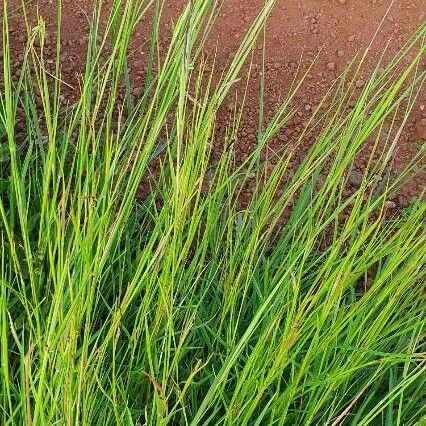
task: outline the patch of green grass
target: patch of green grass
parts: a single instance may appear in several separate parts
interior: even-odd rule
[[[0,121],[0,139],[3,139],[6,135],[6,130],[3,124]],[[1,111],[0,113],[1,115]],[[3,150],[3,147],[2,148]]]
[[[293,148],[283,149],[273,170],[266,176],[262,151],[295,112],[290,107],[293,91],[270,122],[260,123],[257,146],[244,162],[235,162],[233,146],[240,118],[238,111],[221,141],[214,125],[219,110],[251,52],[274,2],[269,0],[247,34],[232,63],[216,85],[203,70],[202,44],[217,12],[213,0],[192,0],[176,23],[169,51],[157,64],[158,18],[154,27],[150,62],[153,72],[141,101],[119,102],[119,86],[127,80],[126,59],[133,30],[153,2],[115,0],[105,35],[99,42],[100,6],[94,15],[80,99],[64,114],[60,107],[59,51],[55,81],[44,72],[44,58],[30,42],[27,53],[36,67],[25,61],[20,86],[11,86],[7,20],[3,21],[5,95],[3,117],[10,160],[0,171],[8,185],[0,200],[0,424],[175,425],[421,425],[424,418],[425,358],[424,338],[425,250],[424,201],[391,222],[385,220],[386,202],[424,158],[424,147],[402,173],[377,192],[375,184],[395,155],[395,138],[380,138],[385,120],[402,129],[426,76],[418,66],[425,53],[425,26],[418,31],[389,65],[379,63],[351,110],[345,108],[357,81],[344,75],[330,91],[305,131],[316,125],[319,137],[293,176],[286,180],[289,161],[304,139],[303,134]],[[372,144],[373,152],[359,188],[345,198],[346,179],[357,156],[366,144]],[[22,151],[14,135],[14,117],[19,102],[27,119]],[[253,195],[242,208],[240,195],[255,176]],[[161,151],[159,173],[151,177],[150,162]],[[223,153],[213,164],[211,152],[214,143],[223,144]],[[43,41],[44,27],[42,20],[29,34]],[[35,105],[34,81],[43,101],[41,112]],[[104,63],[101,54],[111,38],[113,49]],[[145,199],[138,198],[141,185],[149,187]]]
[[[4,106],[4,102],[3,98],[0,93],[0,141],[4,139],[7,134],[6,129],[4,122],[5,116]]]

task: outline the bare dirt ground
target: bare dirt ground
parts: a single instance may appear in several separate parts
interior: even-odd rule
[[[266,115],[270,114],[276,104],[286,96],[300,64],[302,71],[308,68],[313,59],[318,56],[295,102],[301,108],[298,114],[274,142],[276,147],[291,142],[301,131],[304,123],[327,90],[353,57],[361,52],[370,42],[390,5],[390,0],[277,0],[276,7],[268,22],[266,45],[267,49],[265,105]],[[385,60],[391,58],[411,35],[426,19],[426,5],[424,0],[395,0],[380,30],[357,84],[361,88],[386,46]],[[217,70],[224,69],[244,34],[263,4],[264,0],[226,0],[207,47],[207,53],[213,55],[217,48]],[[63,0],[63,80],[73,87],[78,87],[78,79],[84,64],[85,47],[88,24],[87,19],[96,0]],[[426,140],[426,90],[420,95],[407,128],[400,140],[398,154],[395,160],[395,170],[401,168],[414,154],[420,142]],[[248,94],[248,106],[236,148],[243,154],[253,147],[256,140],[259,86],[251,83]],[[148,47],[149,22],[142,23],[134,38],[134,52],[130,61],[135,96],[139,94],[142,88]],[[25,40],[18,0],[13,0],[10,4],[17,3],[11,25],[13,44],[14,72],[18,72]],[[30,0],[29,5],[30,15],[35,16],[37,10],[45,19],[48,32],[53,34],[56,23],[55,0]],[[165,31],[160,40],[163,49],[167,48],[169,27],[186,3],[186,0],[166,0],[164,20]],[[412,197],[418,195],[426,184],[426,177],[424,172],[411,181],[404,191],[393,200],[395,207],[404,207]],[[255,71],[259,72],[261,49],[255,55]],[[71,101],[78,93],[67,87],[65,94]],[[47,53],[53,53],[54,44],[51,40]],[[365,164],[361,158],[358,166],[360,172]],[[313,141],[308,139],[306,143],[306,151]],[[303,148],[298,154],[299,160],[304,156]],[[294,168],[298,159],[294,160]]]

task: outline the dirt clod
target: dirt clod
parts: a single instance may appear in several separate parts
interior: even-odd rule
[[[426,118],[421,118],[423,119],[418,120],[415,125],[415,133],[418,139],[419,138],[421,140],[425,140],[426,138]]]
[[[360,172],[356,170],[354,170],[349,173],[349,182],[352,186],[357,187],[359,187],[361,184],[363,180],[363,173]]]

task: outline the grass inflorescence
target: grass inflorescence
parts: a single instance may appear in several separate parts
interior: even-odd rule
[[[305,135],[291,148],[283,149],[271,173],[265,174],[263,150],[292,117],[292,91],[269,122],[259,125],[257,145],[248,157],[236,163],[234,144],[241,115],[238,111],[220,141],[215,117],[246,63],[275,1],[269,0],[251,27],[234,58],[217,83],[206,70],[201,50],[219,6],[212,0],[191,0],[176,24],[167,54],[159,60],[156,51],[162,5],[155,1],[114,0],[105,32],[100,31],[101,2],[93,15],[80,96],[74,105],[61,108],[60,39],[54,79],[46,71],[42,47],[45,34],[42,18],[30,32],[19,83],[12,84],[6,1],[3,22],[3,63],[4,85],[0,110],[2,143],[0,221],[0,424],[165,425],[421,425],[425,418],[424,393],[426,374],[424,331],[426,237],[424,223],[426,204],[421,200],[389,219],[386,203],[424,159],[425,147],[396,178],[386,173],[396,151],[397,142],[426,76],[419,66],[425,52],[425,26],[420,29],[390,64],[378,64],[350,110],[346,106],[354,91],[354,78],[346,73],[336,82],[306,128],[315,127],[316,141],[292,177],[287,176],[290,159]],[[152,7],[156,9],[147,80],[141,100],[131,98],[126,60],[133,30]],[[359,187],[348,196],[345,187],[357,155],[369,143],[372,153]],[[16,132],[17,107],[25,109],[24,131]],[[224,146],[220,157],[212,162],[212,147],[216,142]],[[242,201],[241,193],[255,179],[251,198]],[[119,97],[121,86],[127,87],[124,102]]]

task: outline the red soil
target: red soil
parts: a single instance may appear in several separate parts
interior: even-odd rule
[[[276,7],[268,22],[267,41],[266,86],[266,115],[270,114],[276,104],[287,94],[300,62],[302,70],[306,69],[318,53],[318,57],[295,102],[301,107],[299,113],[273,143],[277,146],[287,143],[297,136],[306,120],[334,80],[344,69],[352,58],[369,44],[390,5],[390,0],[277,0]],[[375,65],[384,48],[388,45],[384,59],[390,59],[411,35],[426,20],[426,9],[424,0],[395,0],[380,29],[357,84],[361,87]],[[212,55],[217,47],[217,59],[218,69],[224,68],[265,0],[226,0],[206,50]],[[89,15],[96,0],[63,0],[63,45],[64,59],[63,80],[73,87],[78,87],[78,77],[84,65],[84,53],[88,25],[85,13]],[[398,154],[395,160],[395,170],[401,168],[414,154],[420,141],[426,140],[426,94],[424,90],[420,95],[407,128],[400,140]],[[243,153],[251,149],[255,142],[259,90],[258,85],[252,84],[248,93],[248,107],[237,147]],[[148,47],[147,40],[149,26],[146,21],[137,32],[134,41],[135,51],[130,61],[135,95],[141,90]],[[29,4],[30,15],[35,15],[36,10],[44,17],[48,31],[53,35],[56,22],[55,0],[32,0]],[[21,13],[17,4],[11,26],[13,42],[15,72],[19,70],[22,49],[25,39],[21,23]],[[395,205],[404,206],[410,198],[420,193],[426,183],[426,177],[423,173],[410,182],[403,192],[394,199]],[[165,5],[164,26],[169,29],[171,22],[187,2],[186,0],[168,0]],[[65,87],[65,95],[71,100],[78,92]],[[167,36],[162,36],[161,43],[165,48],[168,42]],[[255,54],[255,62],[259,63],[260,49]],[[307,139],[306,149],[312,141]],[[364,166],[362,158],[358,168]],[[51,40],[51,47],[52,55],[54,45]],[[299,160],[304,155],[301,149]]]

